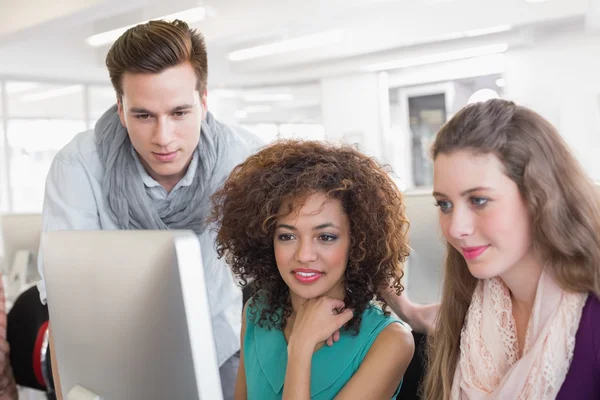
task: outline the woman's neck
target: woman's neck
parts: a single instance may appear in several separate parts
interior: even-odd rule
[[[522,311],[531,312],[534,302],[539,280],[543,269],[543,263],[532,254],[523,258],[521,261],[500,277],[506,285],[510,291],[513,305]]]
[[[519,348],[519,357],[521,356],[525,346],[527,331],[531,314],[533,309],[538,285],[541,274],[543,270],[543,265],[535,256],[529,256],[522,260],[509,271],[501,276],[501,278],[508,288],[510,292],[512,304],[512,314],[515,322],[517,333],[517,340]]]

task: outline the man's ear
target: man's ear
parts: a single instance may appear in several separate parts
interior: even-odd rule
[[[124,113],[124,109],[122,101],[122,98],[118,98],[117,100],[118,112],[119,116],[122,126],[126,128],[125,118]]]
[[[200,97],[202,108],[202,119],[204,120],[206,117],[208,109],[206,108],[208,107],[207,102],[207,90],[205,89],[201,92]]]

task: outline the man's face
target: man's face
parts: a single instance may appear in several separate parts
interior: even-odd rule
[[[121,122],[127,130],[133,146],[137,152],[146,171],[169,192],[184,175],[199,141],[202,121],[206,114],[206,92],[200,94],[197,88],[197,79],[191,64],[185,63],[165,70],[159,74],[147,73],[124,73],[122,80],[123,97],[117,102]]]

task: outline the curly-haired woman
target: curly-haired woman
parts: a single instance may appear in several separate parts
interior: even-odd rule
[[[400,193],[384,169],[375,161],[351,147],[304,141],[282,141],[265,148],[235,168],[221,190],[213,196],[215,207],[211,217],[219,229],[217,238],[219,255],[225,255],[235,274],[244,284],[252,280],[255,295],[245,305],[241,339],[242,353],[236,386],[236,399],[345,399],[350,398],[391,399],[398,391],[405,371],[413,355],[414,345],[409,329],[387,312],[383,294],[390,285],[401,293],[402,264],[408,254],[407,233],[408,226]],[[375,304],[376,300],[383,304],[383,309]]]

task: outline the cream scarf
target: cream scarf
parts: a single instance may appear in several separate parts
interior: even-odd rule
[[[561,289],[548,272],[543,270],[538,285],[534,304],[527,331],[523,354],[520,360],[515,321],[512,315],[512,304],[509,290],[499,278],[480,281],[475,290],[461,334],[460,348],[461,352],[454,377],[451,395],[452,400],[531,399],[542,400],[555,398],[559,391],[572,361],[576,335],[583,307],[587,298],[587,294],[569,293]]]

